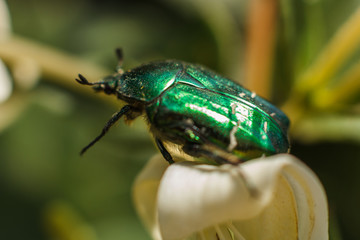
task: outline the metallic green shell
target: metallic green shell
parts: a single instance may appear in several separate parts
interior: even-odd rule
[[[174,124],[174,122],[185,122],[190,118],[193,125],[203,131],[202,134],[213,144],[223,149],[229,149],[230,144],[231,134],[234,134],[236,141],[235,146],[230,151],[244,160],[259,157],[263,154],[268,155],[288,151],[289,145],[286,135],[276,122],[268,115],[248,105],[222,94],[204,89],[195,88],[186,84],[180,83],[167,91],[151,105],[147,109],[147,113],[151,122],[164,140],[181,144],[188,144],[189,142],[200,145],[206,144],[203,140],[193,136],[181,126]]]
[[[117,96],[131,104],[135,103],[139,106],[143,106],[147,114],[148,120],[154,135],[164,140],[183,145],[190,144],[205,145],[204,139],[220,148],[235,154],[244,160],[259,156],[287,152],[289,148],[287,133],[289,121],[285,114],[272,104],[236,83],[215,73],[204,67],[179,61],[171,60],[146,64],[128,71],[122,74],[118,74],[105,78],[103,82],[114,89]],[[188,124],[193,124],[194,128],[199,129],[198,135],[187,128]]]
[[[212,71],[200,65],[191,64],[180,61],[167,60],[169,61],[155,62],[145,64],[124,73],[124,74],[112,77],[112,81],[118,81],[116,90],[120,98],[123,97],[145,102],[151,102],[162,94],[169,88],[178,83],[183,83],[191,85],[198,88],[202,88],[225,95],[247,105],[255,110],[262,112],[266,115],[270,115],[278,124],[282,129],[285,134],[289,125],[289,121],[284,113],[272,104],[236,83],[219,75]]]

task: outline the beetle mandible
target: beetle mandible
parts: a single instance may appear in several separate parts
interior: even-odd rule
[[[264,155],[289,152],[289,142],[287,134],[289,121],[285,114],[272,104],[236,83],[219,75],[203,66],[175,60],[168,60],[148,63],[124,72],[121,67],[123,58],[122,50],[117,48],[116,53],[119,60],[116,73],[105,78],[98,82],[91,83],[83,75],[79,74],[78,83],[92,86],[97,91],[102,91],[110,95],[115,95],[126,103],[105,125],[100,135],[82,149],[81,154],[103,137],[113,124],[124,116],[126,120],[131,121],[141,115],[145,115],[158,148],[165,159],[170,163],[174,162],[169,146],[174,145],[184,153],[192,157],[212,160],[219,164],[228,163],[235,164]]]

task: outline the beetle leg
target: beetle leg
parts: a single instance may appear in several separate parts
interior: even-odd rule
[[[189,143],[183,146],[183,151],[188,154],[195,157],[203,157],[214,160],[216,163],[221,164],[230,164],[234,165],[238,164],[242,162],[243,161],[236,156],[223,150],[216,146],[208,144],[204,144],[202,145]]]
[[[236,156],[214,144],[213,144],[207,140],[206,136],[200,132],[200,129],[194,125],[188,125],[184,132],[188,132],[200,139],[203,144],[198,144],[190,142],[184,145],[183,147],[183,151],[194,157],[200,157],[202,156],[211,159],[215,160],[217,163],[222,164],[226,163],[233,164],[238,164],[242,162],[242,160]]]
[[[102,132],[92,141],[86,146],[84,147],[80,153],[80,155],[84,154],[87,150],[103,137],[108,131],[113,124],[119,120],[122,116],[132,110],[132,107],[129,105],[125,105],[122,109],[113,115],[112,117],[106,124],[102,130]]]
[[[170,154],[166,150],[162,143],[159,139],[167,139],[166,133],[170,132],[172,133],[171,137],[180,136],[183,142],[176,143],[183,146],[182,150],[189,155],[195,157],[202,157],[210,159],[208,160],[213,160],[220,164],[228,163],[229,164],[238,164],[242,162],[242,159],[223,148],[211,142],[208,138],[206,131],[203,131],[203,129],[198,127],[191,119],[184,119],[180,121],[172,122],[169,125],[162,124],[161,134],[158,133],[153,135],[158,136],[155,140],[160,151],[168,162],[172,164],[173,160]],[[173,141],[170,137],[169,141]]]
[[[187,144],[183,146],[182,150],[186,153],[194,157],[200,157],[207,156],[207,158],[212,159],[217,163],[219,164],[223,164],[227,162],[226,161],[215,154],[209,151],[207,151],[201,148],[201,145],[197,144]]]
[[[174,163],[174,161],[171,155],[167,150],[163,144],[163,143],[159,138],[155,138],[155,141],[158,148],[165,159],[170,164]]]

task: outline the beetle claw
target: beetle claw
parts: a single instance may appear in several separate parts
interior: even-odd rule
[[[78,75],[79,79],[76,78],[75,80],[79,83],[83,85],[93,85],[93,83],[88,82],[88,81],[83,75],[79,74]]]
[[[75,80],[79,83],[82,84],[84,84],[82,81],[76,78]]]

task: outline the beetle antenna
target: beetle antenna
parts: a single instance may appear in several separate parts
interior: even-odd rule
[[[122,109],[113,115],[112,117],[106,124],[102,130],[102,132],[97,137],[81,150],[80,155],[83,155],[86,151],[103,137],[108,131],[123,115],[132,110],[132,107],[129,105],[125,105]]]
[[[122,48],[117,48],[115,49],[115,53],[116,55],[118,60],[118,64],[116,68],[116,70],[119,74],[123,74],[124,72],[122,68],[123,60],[123,53]]]
[[[83,85],[93,85],[96,83],[90,83],[83,75],[79,74],[78,75],[79,79],[76,78],[75,80],[79,83]]]
[[[115,50],[116,56],[118,60],[118,66],[121,67],[123,62],[123,52],[122,48],[116,48]]]

